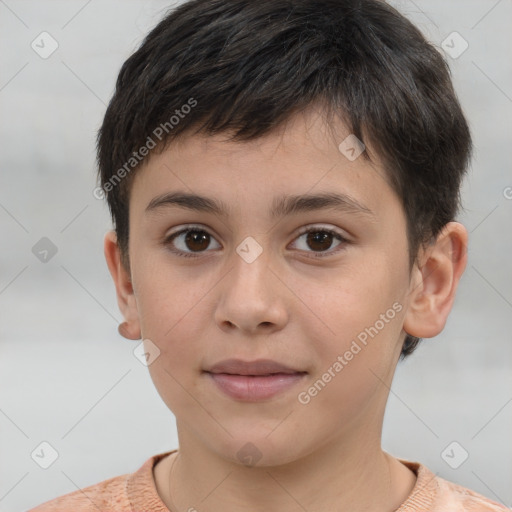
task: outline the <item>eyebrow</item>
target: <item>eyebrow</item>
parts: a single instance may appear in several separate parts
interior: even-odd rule
[[[273,219],[299,213],[330,209],[346,213],[359,214],[375,217],[374,213],[366,206],[347,194],[331,193],[321,193],[317,194],[293,195],[280,196],[274,199],[270,212],[270,218]],[[178,206],[192,211],[210,213],[220,216],[227,216],[231,209],[222,201],[194,194],[182,192],[172,192],[163,194],[152,199],[145,209],[146,213],[153,212],[166,207]]]

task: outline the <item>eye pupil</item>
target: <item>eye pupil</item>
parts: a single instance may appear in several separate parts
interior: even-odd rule
[[[210,240],[210,235],[204,231],[198,230],[191,230],[186,233],[185,242],[188,249],[200,251],[208,248]],[[194,244],[199,244],[199,246],[194,247]]]
[[[323,231],[317,231],[315,232],[309,232],[307,236],[307,242],[309,247],[314,250],[320,250],[320,251],[329,249],[332,244],[332,240],[333,234]],[[315,247],[315,244],[320,244],[320,247]]]

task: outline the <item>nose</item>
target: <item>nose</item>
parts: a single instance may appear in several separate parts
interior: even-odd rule
[[[221,296],[215,312],[215,318],[217,325],[223,330],[230,333],[237,328],[245,334],[255,334],[259,333],[268,334],[281,329],[287,324],[289,314],[287,307],[287,289],[278,278],[276,271],[271,268],[269,258],[267,257],[268,251],[264,251],[254,261],[248,262],[236,253],[233,258],[233,267],[223,281],[219,289]]]

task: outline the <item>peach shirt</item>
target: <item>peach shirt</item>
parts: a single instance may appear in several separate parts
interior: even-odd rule
[[[46,502],[27,511],[31,512],[170,512],[157,493],[153,473],[153,467],[158,461],[176,450],[151,456],[136,472],[117,476],[79,490],[74,491]],[[398,459],[417,475],[417,481],[410,495],[395,512],[502,512],[511,510],[473,491],[438,477],[422,464]]]

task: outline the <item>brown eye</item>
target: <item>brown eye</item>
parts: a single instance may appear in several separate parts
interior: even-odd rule
[[[220,246],[208,232],[202,229],[192,228],[184,229],[171,235],[165,240],[164,245],[169,246],[171,251],[185,257],[194,256],[194,253],[201,253],[206,251],[210,246],[213,240],[218,245],[213,248],[219,248]]]
[[[332,244],[334,238],[332,234],[327,232],[321,231],[312,231],[307,233],[306,242],[311,249],[315,251],[324,251],[329,249]]]
[[[192,230],[187,232],[184,240],[186,247],[193,251],[202,251],[208,248],[210,241],[210,236],[207,232],[201,231]]]
[[[331,229],[315,227],[304,231],[297,237],[295,245],[302,251],[312,253],[316,257],[320,257],[327,256],[334,254],[342,250],[349,241],[339,233]],[[335,250],[329,250],[338,246],[342,246]],[[336,245],[332,245],[336,242]]]

